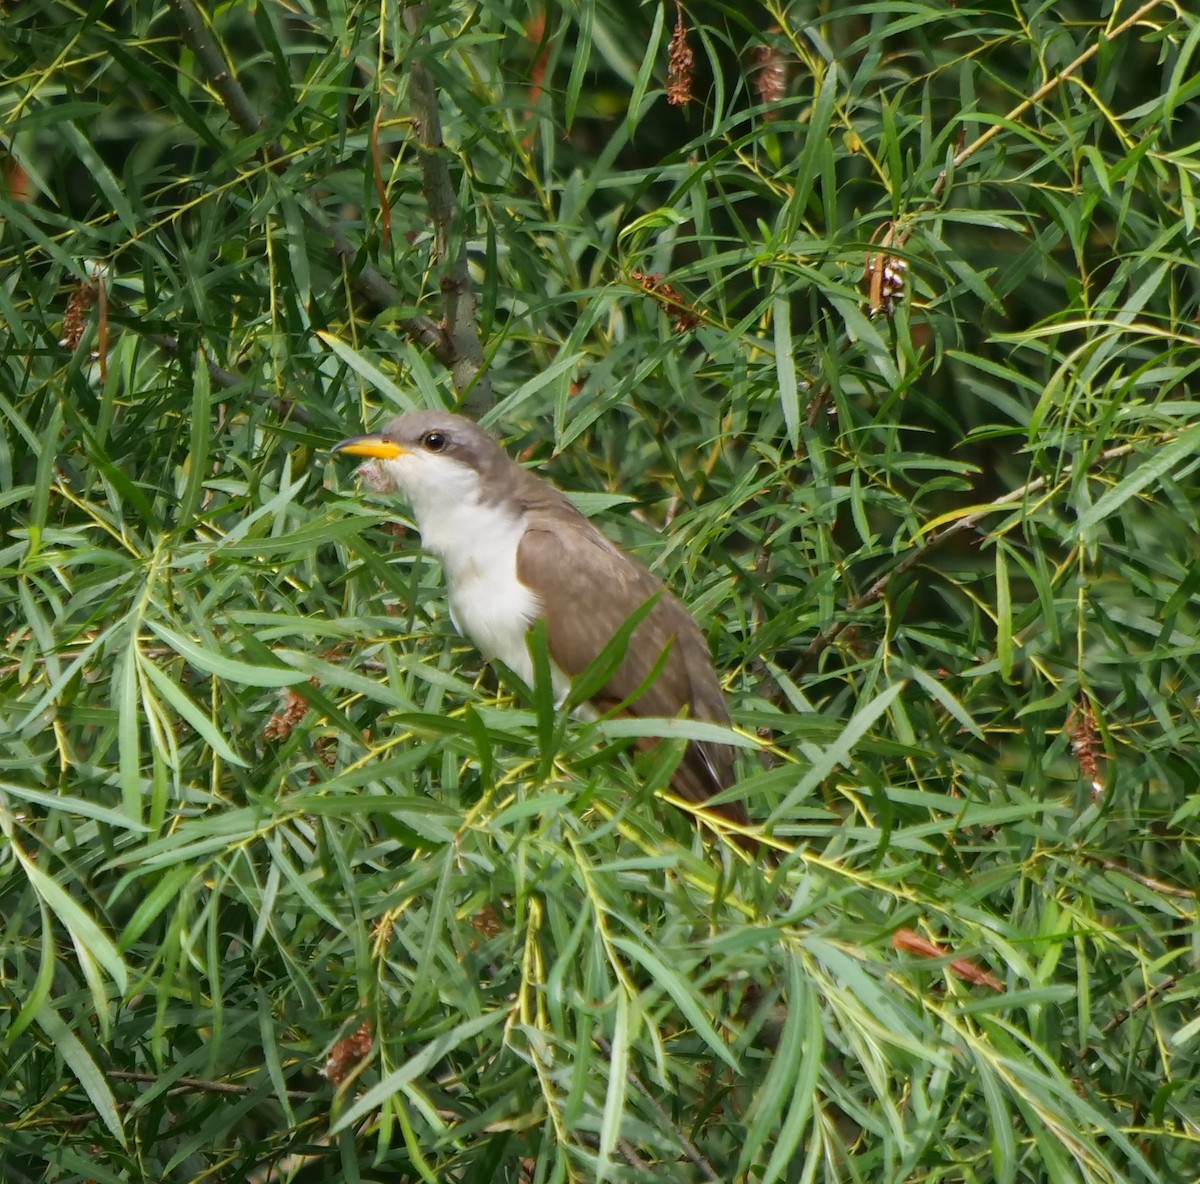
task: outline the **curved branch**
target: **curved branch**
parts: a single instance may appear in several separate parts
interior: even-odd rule
[[[199,351],[212,381],[223,389],[229,390],[239,386],[249,384],[249,393],[255,401],[268,404],[281,420],[294,422],[309,426],[312,421],[307,411],[292,400],[282,398],[250,382],[244,375],[224,369],[211,356],[205,348]],[[143,338],[173,358],[180,358],[180,345],[177,337],[155,332],[143,333]]]
[[[457,391],[469,391],[464,406],[479,415],[493,404],[489,381],[482,374],[484,359],[475,318],[476,306],[474,288],[469,274],[465,242],[454,251],[453,236],[456,196],[445,156],[437,93],[432,75],[419,54],[411,58],[409,92],[412,118],[419,140],[423,191],[434,226],[436,255],[445,268],[441,284],[444,300],[444,327],[453,360],[449,364]],[[425,10],[423,4],[407,4],[404,13],[405,26],[424,52],[430,50],[430,40],[421,30]]]
[[[171,0],[171,5],[176,11],[183,25],[185,38],[207,73],[213,86],[233,121],[244,134],[251,137],[260,135],[265,131],[266,121],[228,68],[224,54],[210,33],[200,12],[190,0]],[[270,160],[274,161],[283,156],[279,146],[269,141],[263,149]]]
[[[492,404],[490,385],[482,375],[483,355],[474,318],[475,304],[464,251],[460,251],[442,284],[446,297],[446,316],[444,325],[426,316],[397,318],[398,327],[415,345],[428,349],[449,369],[459,395],[470,392],[465,405],[477,415]],[[433,148],[442,146],[436,92],[426,67],[414,60],[412,86],[414,120],[422,131],[423,186],[434,223],[439,257],[446,258],[454,207],[454,194],[445,161]],[[246,135],[262,135],[267,123],[228,66],[228,61],[194,0],[170,0],[181,21],[184,37],[209,77],[213,87],[236,126]],[[334,256],[349,272],[353,289],[377,313],[403,306],[403,294],[373,264],[356,262],[357,250],[347,237],[321,214],[314,204],[304,203],[309,221],[330,239]],[[278,172],[286,155],[279,143],[270,139],[262,148],[268,164]],[[419,22],[420,13],[409,8],[404,16]]]

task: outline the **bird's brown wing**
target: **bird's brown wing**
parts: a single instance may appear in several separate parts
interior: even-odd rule
[[[555,529],[540,528],[535,514],[518,548],[517,577],[536,592],[543,604],[550,658],[571,678],[587,668],[635,610],[658,593],[662,595],[634,632],[622,663],[593,702],[602,712],[629,698],[652,672],[666,646],[670,647],[659,675],[626,710],[639,717],[677,716],[685,705],[690,718],[728,725],[728,711],[704,637],[686,609],[649,570],[617,548],[580,515],[576,528],[564,531],[556,515]],[[690,742],[671,783],[683,798],[701,805],[733,781],[733,756],[728,745]],[[715,809],[735,823],[745,824],[748,820],[741,803],[727,803]],[[595,578],[597,570],[604,571],[604,579]]]

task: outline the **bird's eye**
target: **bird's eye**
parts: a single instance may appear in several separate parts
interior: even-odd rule
[[[443,432],[437,431],[428,431],[422,438],[422,443],[426,450],[436,453],[443,451],[447,443],[447,437]]]

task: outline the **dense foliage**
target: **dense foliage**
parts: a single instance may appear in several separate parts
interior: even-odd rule
[[[91,5],[23,0],[0,23],[4,147],[0,253],[0,1177],[7,1181],[251,1180],[1194,1181],[1200,1161],[1198,469],[1196,205],[1200,19],[1173,3],[766,2],[435,0],[428,4]],[[412,405],[467,406],[673,584],[706,630],[738,724],[742,796],[780,856],[751,862],[663,800],[677,743],[634,756],[624,721],[578,722],[499,680],[453,632],[435,565],[394,522],[404,511],[326,454],[334,441]]]

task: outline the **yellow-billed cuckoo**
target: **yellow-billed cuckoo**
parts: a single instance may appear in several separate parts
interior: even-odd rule
[[[622,662],[591,704],[600,714],[625,702],[624,710],[637,717],[686,717],[726,725],[730,718],[704,637],[686,609],[647,568],[614,545],[558,489],[513,461],[486,430],[459,415],[421,410],[399,416],[378,433],[343,440],[332,451],[371,458],[411,506],[424,546],[440,558],[445,573],[453,622],[487,658],[499,659],[532,686],[535,672],[525,637],[534,623],[543,617],[557,698],[562,701],[571,679],[586,668],[638,608],[657,595],[657,601],[632,633]],[[672,780],[672,788],[685,800],[702,805],[733,782],[733,750],[721,743],[690,742]],[[711,808],[734,824],[747,825],[747,815],[740,801]],[[661,671],[630,701],[661,661]]]

